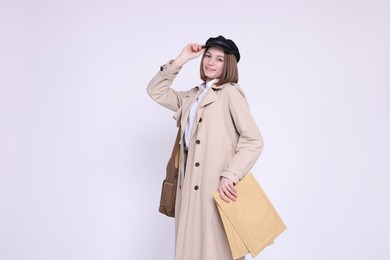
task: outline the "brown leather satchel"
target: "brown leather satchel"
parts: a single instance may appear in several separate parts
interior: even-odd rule
[[[180,128],[179,128],[174,146],[173,148],[171,157],[168,162],[166,168],[166,177],[162,184],[162,188],[160,201],[159,212],[168,216],[169,217],[175,217],[175,206],[177,186],[178,176],[179,161],[180,149],[179,144],[180,132]]]

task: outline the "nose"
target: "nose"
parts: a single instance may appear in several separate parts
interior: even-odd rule
[[[213,59],[209,59],[207,63],[208,66],[213,66],[214,64],[214,60]]]

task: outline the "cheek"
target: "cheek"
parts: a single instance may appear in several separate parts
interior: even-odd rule
[[[205,57],[204,59],[203,57],[203,60],[201,62],[203,66],[207,65],[210,61],[210,58]]]

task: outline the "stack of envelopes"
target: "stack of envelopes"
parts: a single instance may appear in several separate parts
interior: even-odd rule
[[[214,197],[224,226],[232,253],[233,258],[237,259],[250,253],[253,258],[261,252],[264,248],[273,243],[274,239],[280,235],[286,228],[285,224],[252,173],[248,173],[236,186],[238,197],[236,201],[228,203],[222,200],[218,192],[215,192]]]

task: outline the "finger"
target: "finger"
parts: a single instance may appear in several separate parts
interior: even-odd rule
[[[236,201],[236,195],[232,193],[228,190],[226,190],[225,194],[230,200],[235,201]]]
[[[224,191],[221,189],[219,189],[220,196],[222,200],[228,203],[230,203],[230,199],[226,196]]]
[[[193,44],[192,49],[194,52],[198,52],[203,51],[203,49],[201,45],[199,44]]]
[[[221,188],[223,189],[223,192],[225,196],[229,198],[229,200],[236,201],[236,194],[234,194],[228,189],[230,188],[225,187]]]
[[[197,52],[198,51],[198,47],[197,44],[193,43],[194,44],[191,44],[192,51]]]
[[[237,197],[237,191],[233,184],[234,183],[227,183],[225,187],[230,193],[231,194],[235,197]]]

